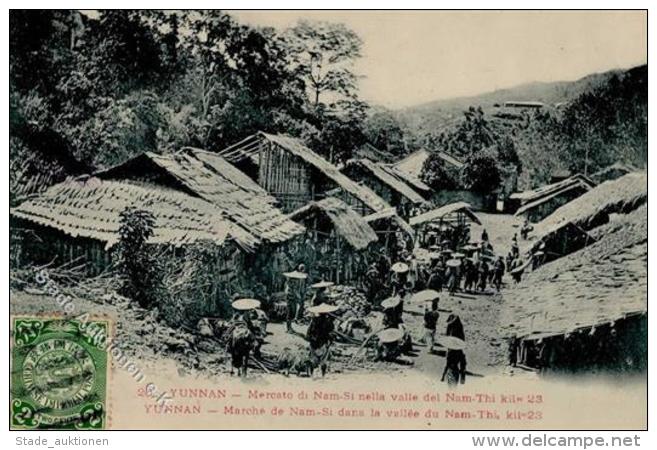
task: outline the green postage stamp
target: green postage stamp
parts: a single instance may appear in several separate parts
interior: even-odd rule
[[[106,401],[108,360],[104,342],[109,330],[109,322],[105,320],[71,320],[60,318],[19,317],[13,319],[11,362],[10,415],[10,425],[12,429],[103,429],[106,425]]]

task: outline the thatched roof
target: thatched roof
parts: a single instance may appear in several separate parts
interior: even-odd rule
[[[578,183],[573,183],[567,184],[559,190],[556,190],[547,195],[538,198],[525,204],[516,211],[515,216],[519,216],[535,209],[541,206],[557,197],[568,194],[575,196],[579,193],[582,194],[591,188],[583,183],[576,182]]]
[[[502,330],[507,335],[515,334],[519,337],[537,338],[564,334],[580,328],[586,328],[614,321],[635,314],[641,314],[647,310],[647,205],[629,214],[620,215],[615,222],[606,225],[597,242],[583,249],[544,266],[526,276],[522,282],[505,294],[505,305],[502,312]]]
[[[263,143],[269,142],[300,158],[320,172],[343,190],[360,201],[373,211],[378,211],[391,207],[369,188],[358,184],[341,173],[338,168],[311,150],[298,139],[288,136],[279,134],[275,135],[262,132],[259,132],[223,150],[218,154],[230,162],[238,162],[245,159],[250,159],[254,164],[259,164],[258,158],[261,151]]]
[[[412,217],[409,222],[411,226],[417,226],[426,223],[442,219],[444,217],[456,213],[462,213],[466,215],[474,222],[478,224],[482,224],[478,218],[473,212],[469,203],[465,202],[458,202],[446,205],[424,213],[417,216]]]
[[[258,241],[254,236],[225,219],[221,210],[209,202],[172,189],[158,186],[85,177],[64,182],[56,185],[22,203],[11,211],[12,216],[44,226],[51,227],[74,237],[84,237],[105,242],[107,249],[117,243],[119,238],[120,213],[130,206],[151,212],[155,219],[154,235],[150,242],[177,245],[203,240],[207,240],[220,244],[231,238],[235,239],[239,244],[247,248],[254,246]]]
[[[414,204],[421,204],[425,202],[424,198],[398,177],[388,171],[382,164],[374,162],[365,158],[360,159],[355,159],[348,161],[345,170],[350,170],[356,168],[367,172],[389,188],[407,199]]]
[[[637,169],[628,165],[618,162],[599,170],[599,171],[590,176],[595,182],[600,183],[610,180],[616,179],[624,175],[637,170]]]
[[[554,183],[542,186],[537,189],[514,193],[509,196],[510,199],[519,200],[524,204],[537,203],[546,197],[552,197],[555,193],[559,194],[573,187],[578,186],[587,190],[596,186],[596,184],[589,178],[581,174],[576,174],[564,180]]]
[[[29,126],[30,136],[30,141],[36,142],[34,146],[21,145],[20,140],[10,145],[12,153],[10,157],[10,200],[19,201],[33,193],[41,192],[47,188],[70,177],[75,177],[89,172],[93,170],[90,166],[77,160],[66,149],[56,146],[48,145],[53,138],[44,139],[45,143],[38,141],[49,136],[48,132],[35,130]]]
[[[422,169],[425,161],[429,158],[429,152],[424,149],[420,149],[415,151],[396,163],[394,167],[401,172],[409,174],[417,178],[420,178]]]
[[[158,181],[156,173],[164,173],[183,190],[210,202],[223,212],[225,218],[234,222],[262,240],[272,242],[282,242],[303,232],[303,228],[289,219],[275,207],[276,200],[246,175],[218,155],[200,149],[186,148],[176,154],[162,155],[147,152],[120,165],[96,174],[100,177],[120,180],[133,177]]]
[[[409,173],[399,170],[396,166],[387,164],[385,165],[381,165],[387,172],[404,182],[410,185],[414,189],[419,192],[430,193],[432,190],[432,188],[423,182],[420,178],[413,175]]]
[[[315,214],[325,215],[332,223],[338,235],[345,239],[354,249],[358,250],[366,248],[369,244],[378,240],[376,233],[367,222],[344,202],[334,197],[329,197],[320,201],[312,202],[288,215],[294,220],[303,221]]]
[[[539,239],[559,228],[566,223],[571,223],[585,230],[589,230],[608,221],[609,214],[622,212],[626,213],[635,209],[647,201],[647,172],[633,172],[615,180],[605,182],[572,201],[562,206],[535,226],[535,235]]]
[[[375,230],[378,229],[377,224],[387,221],[392,222],[398,226],[402,230],[407,233],[410,237],[414,237],[415,234],[413,228],[403,219],[399,216],[394,208],[389,209],[374,213],[364,217],[364,220],[374,228]]]

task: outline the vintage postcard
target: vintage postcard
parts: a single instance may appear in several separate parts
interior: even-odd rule
[[[11,10],[9,14],[10,346],[10,430],[328,430],[643,430],[647,428],[648,304],[647,190],[648,115],[647,11],[469,11]]]

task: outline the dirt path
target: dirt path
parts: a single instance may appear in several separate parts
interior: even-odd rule
[[[134,355],[136,359],[154,363],[162,359],[174,361],[181,371],[196,370],[211,375],[227,373],[229,368],[225,351],[221,344],[184,331],[170,328],[155,319],[155,314],[136,307],[128,302],[117,304],[108,303],[101,299],[94,300],[76,299],[76,314],[85,312],[106,315],[116,320],[118,338],[128,354]],[[487,295],[459,294],[450,298],[446,292],[441,295],[441,303],[450,305],[461,317],[465,329],[467,345],[466,351],[469,371],[486,376],[499,372],[503,366],[505,350],[498,334],[499,313],[504,289],[501,294],[491,292]],[[373,361],[373,352],[370,348],[361,350],[355,345],[335,344],[331,370],[335,373],[414,373],[439,378],[444,365],[443,355],[427,352],[425,346],[416,345],[417,353],[407,358],[413,365],[406,365]],[[512,237],[521,221],[507,215],[479,213],[483,226],[474,225],[472,231],[473,239],[477,239],[485,227],[498,254],[505,254],[509,250]],[[283,323],[270,323],[268,330],[270,334],[262,350],[264,354],[274,358],[286,347],[306,348],[305,334],[306,325],[295,324],[296,334],[287,334]],[[12,290],[10,294],[10,309],[12,314],[56,313],[62,311],[54,297]],[[407,305],[404,320],[413,337],[414,342],[420,342],[423,336],[423,305]],[[439,332],[444,331],[447,313],[442,313],[438,323]],[[380,313],[374,313],[372,324],[380,324]]]

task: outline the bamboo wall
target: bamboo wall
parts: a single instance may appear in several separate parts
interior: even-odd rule
[[[111,265],[112,261],[111,253],[105,250],[105,243],[97,240],[79,237],[74,238],[57,230],[28,223],[20,219],[12,222],[11,231],[11,259],[13,268],[22,268],[50,264],[54,266],[59,266],[77,260],[80,264],[87,262],[89,275],[96,275]]]
[[[279,200],[281,209],[287,213],[295,210],[303,206],[313,199],[315,190],[312,180],[310,166],[301,159],[270,142],[261,143],[261,150],[259,154],[259,164],[258,183]]]

